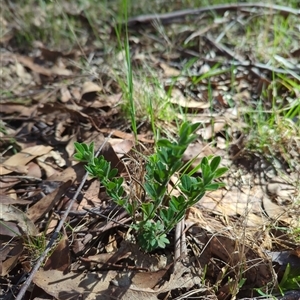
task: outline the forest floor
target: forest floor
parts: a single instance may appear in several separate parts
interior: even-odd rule
[[[249,3],[208,5],[205,1],[156,1],[122,2],[76,1],[27,1],[22,2],[6,1],[1,9],[0,23],[2,30],[0,38],[1,61],[0,160],[0,294],[6,299],[152,299],[300,299],[300,26],[300,11],[298,1],[286,1],[285,6],[275,4]],[[75,142],[93,144],[124,180],[124,195],[132,202],[152,201],[144,196],[147,158],[157,151],[157,141],[164,137],[173,143],[177,139],[180,125],[184,121],[201,124],[195,141],[189,145],[181,159],[195,169],[204,157],[221,156],[221,166],[229,169],[220,179],[226,186],[207,193],[201,200],[186,211],[179,237],[173,228],[167,235],[171,243],[148,253],[139,248],[132,224],[135,220],[108,196],[100,181],[85,175],[84,164],[74,160]],[[167,187],[176,190],[176,183],[170,181]],[[194,176],[204,176],[199,170]],[[178,253],[178,237],[181,247]]]

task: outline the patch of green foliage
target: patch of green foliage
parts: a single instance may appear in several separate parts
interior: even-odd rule
[[[79,161],[87,163],[85,167],[90,176],[99,179],[105,188],[108,195],[120,206],[124,208],[134,221],[132,227],[137,233],[137,239],[139,244],[142,249],[149,252],[158,248],[165,248],[169,241],[167,235],[184,217],[186,210],[198,202],[204,195],[206,191],[213,191],[225,185],[215,181],[227,171],[227,168],[219,167],[221,160],[220,156],[214,157],[204,157],[201,162],[194,170],[189,173],[183,173],[180,177],[176,185],[180,192],[179,196],[172,195],[168,190],[168,185],[172,176],[184,168],[183,155],[189,144],[195,141],[198,136],[194,133],[200,124],[191,124],[185,121],[180,127],[178,140],[174,142],[164,139],[158,139],[156,152],[148,158],[143,187],[145,194],[143,201],[131,199],[124,195],[123,178],[117,176],[118,170],[111,168],[110,162],[106,161],[103,156],[98,157],[94,157],[94,144],[75,143],[76,152],[74,158]],[[194,177],[189,175],[200,169],[203,176]]]

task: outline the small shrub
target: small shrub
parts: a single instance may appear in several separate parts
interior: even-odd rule
[[[213,191],[223,186],[225,184],[214,181],[225,173],[228,169],[223,167],[219,168],[221,160],[220,156],[212,157],[204,157],[199,165],[194,168],[189,174],[185,173],[181,175],[176,185],[180,191],[180,196],[175,196],[170,194],[167,188],[170,180],[173,175],[183,169],[184,165],[183,159],[183,155],[188,146],[198,138],[195,132],[200,124],[192,124],[184,122],[179,131],[179,137],[177,141],[173,142],[166,139],[161,139],[157,141],[156,150],[148,159],[143,187],[146,193],[145,201],[138,201],[124,197],[123,181],[123,177],[117,177],[117,169],[111,169],[110,162],[106,161],[103,156],[98,157],[94,157],[94,144],[87,145],[83,143],[75,143],[76,153],[73,158],[86,163],[85,167],[90,176],[98,178],[106,189],[107,193],[119,206],[123,207],[134,220],[132,228],[136,230],[138,243],[142,249],[149,252],[158,248],[164,248],[169,242],[167,235],[184,217],[186,210],[198,202],[204,195],[206,191]],[[195,177],[191,176],[197,169],[201,170],[202,176]]]

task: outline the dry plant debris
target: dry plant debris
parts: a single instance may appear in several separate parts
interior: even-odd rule
[[[300,270],[300,114],[299,9],[274,5],[256,4],[222,5],[162,14],[135,16],[127,21],[133,70],[134,97],[136,104],[136,116],[139,125],[136,144],[126,116],[128,101],[124,88],[124,49],[113,51],[119,47],[114,25],[105,18],[96,30],[90,22],[90,10],[66,3],[60,6],[65,15],[80,22],[82,33],[76,37],[76,46],[52,46],[41,36],[28,48],[16,43],[23,25],[21,6],[6,1],[0,21],[5,33],[0,38],[1,54],[0,189],[0,294],[13,300],[41,256],[67,210],[66,219],[39,270],[33,274],[32,283],[26,287],[25,299],[63,299],[79,297],[86,299],[206,299],[257,299],[257,290],[269,300],[272,294],[283,300],[299,299],[300,274],[295,275],[299,283],[280,295],[278,287],[288,265],[293,270]],[[85,174],[83,164],[76,164],[72,158],[75,142],[95,143],[96,150],[105,145],[100,152],[127,181],[126,192],[140,199],[142,194],[139,183],[143,181],[145,157],[154,152],[156,136],[147,104],[150,97],[156,129],[171,140],[176,134],[176,122],[183,120],[202,123],[198,141],[185,150],[184,161],[193,160],[192,167],[206,155],[219,155],[229,171],[222,179],[226,184],[225,188],[206,194],[202,201],[187,211],[183,230],[185,255],[177,255],[171,246],[149,254],[140,250],[129,227],[131,220],[106,194],[100,182],[89,177],[79,190]],[[42,8],[37,5],[34,26],[41,26],[46,16]],[[26,5],[22,8],[28,13]]]

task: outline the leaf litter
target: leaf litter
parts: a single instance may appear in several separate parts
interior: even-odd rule
[[[236,21],[237,6],[221,6],[214,9],[220,15],[207,27],[211,7],[200,9],[202,16],[195,16],[193,23],[183,17],[198,10],[161,15],[137,17],[129,20],[133,65],[146,65],[156,72],[161,84],[160,97],[179,109],[176,118],[184,118],[194,122],[201,121],[203,126],[199,132],[199,141],[185,152],[185,161],[195,158],[194,165],[204,156],[214,154],[223,157],[222,164],[231,169],[222,180],[227,184],[224,189],[209,193],[192,209],[188,211],[185,219],[188,253],[182,257],[174,254],[170,247],[149,255],[139,250],[128,227],[131,219],[110,201],[99,182],[88,178],[68,213],[65,225],[44,264],[33,277],[33,285],[27,288],[26,298],[41,297],[99,299],[176,299],[192,296],[205,299],[223,299],[253,297],[255,288],[272,293],[279,281],[275,278],[290,261],[288,257],[297,251],[298,247],[281,227],[299,228],[299,129],[295,116],[290,125],[293,133],[287,136],[284,147],[274,152],[249,151],[248,145],[252,130],[243,117],[256,111],[259,101],[263,100],[263,110],[269,112],[275,95],[284,103],[288,102],[298,96],[299,65],[295,59],[297,47],[292,51],[271,57],[273,65],[269,65],[270,54],[259,49],[250,55],[247,49],[248,45],[238,47],[232,37],[241,37],[242,24],[258,14],[267,14],[266,6],[258,4],[251,9],[245,5],[239,12]],[[97,59],[103,63],[103,57],[92,47],[85,48],[85,52],[52,50],[37,42],[33,52],[26,54],[11,51],[10,44],[12,36],[7,36],[1,56],[3,70],[1,77],[3,88],[1,111],[1,175],[1,292],[7,295],[17,294],[24,281],[21,277],[32,270],[36,257],[31,257],[33,247],[43,248],[42,239],[49,241],[63,215],[67,210],[84,175],[83,165],[73,162],[74,141],[94,142],[97,149],[105,142],[105,136],[110,135],[109,142],[100,152],[129,182],[132,177],[140,178],[142,158],[136,155],[133,136],[120,108],[125,97],[114,74],[123,75],[118,59],[106,62],[98,73],[92,74],[98,67]],[[140,145],[138,151],[148,154],[145,148],[152,149],[154,141],[149,124],[141,122],[138,137]],[[82,75],[83,68],[79,63],[80,55],[91,53],[90,71]],[[275,12],[299,16],[299,11],[274,5]],[[141,35],[137,25],[158,20],[156,26],[148,26]],[[299,256],[294,255],[293,266],[299,267]],[[175,133],[173,121],[164,126]],[[285,81],[280,77],[272,78],[271,73],[286,75]],[[245,279],[245,284],[238,288],[241,279]],[[242,129],[249,129],[246,137]],[[156,30],[163,32],[163,38]]]

